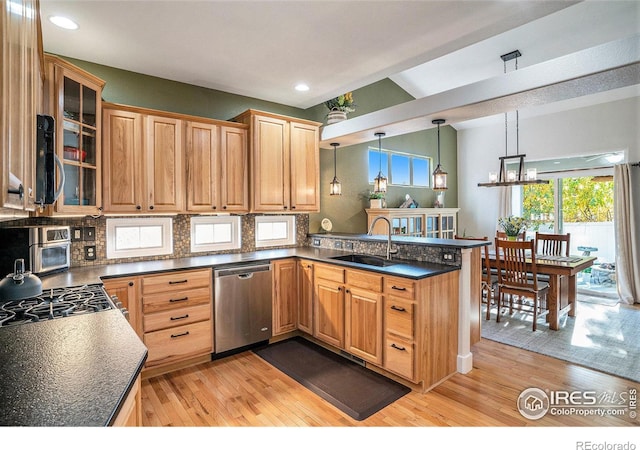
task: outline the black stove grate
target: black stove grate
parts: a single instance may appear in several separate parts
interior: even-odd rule
[[[33,322],[37,322],[113,309],[115,306],[100,284],[94,284],[75,287],[48,289],[44,291],[42,295],[27,299],[8,301],[0,304],[0,326],[10,326]]]

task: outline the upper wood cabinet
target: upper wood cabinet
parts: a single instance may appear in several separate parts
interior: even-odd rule
[[[104,190],[104,212],[142,213],[159,212],[181,212],[184,208],[184,189],[182,185],[183,161],[182,121],[174,118],[142,113],[137,110],[106,105],[104,109],[104,147],[103,170],[105,183]]]
[[[319,123],[253,110],[246,111],[234,119],[250,126],[250,176],[252,184],[252,212],[319,212]]]
[[[42,49],[40,45],[39,10],[37,1],[23,0],[12,0],[10,9],[4,1],[0,13],[0,30],[2,42],[0,46],[0,155],[0,212],[7,211],[11,214],[34,209],[35,191],[35,172],[36,114],[41,111],[41,94],[42,89],[41,64]],[[35,14],[19,14],[18,11],[35,11]]]
[[[247,133],[245,129],[200,122],[190,121],[186,125],[186,135],[187,211],[192,212],[249,212],[248,189],[248,174]]]
[[[104,157],[103,162],[104,184],[104,208],[106,213],[179,213],[202,212],[249,212],[248,185],[247,127],[243,125],[179,114],[109,103],[104,103],[103,108]]]
[[[181,120],[162,116],[146,115],[144,118],[145,140],[144,144],[145,154],[143,158],[145,170],[146,190],[143,205],[143,209],[150,212],[180,212],[184,210],[183,161],[184,156],[182,134],[182,128],[183,124]]]
[[[104,81],[56,56],[46,55],[46,93],[47,112],[53,116],[56,122],[55,139],[57,156],[62,163],[64,171],[64,184],[60,196],[52,207],[48,208],[47,214],[88,214],[92,215],[99,214],[102,209],[102,174],[101,167],[102,117],[101,98]]]

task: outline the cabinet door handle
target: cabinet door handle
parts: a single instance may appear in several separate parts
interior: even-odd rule
[[[187,296],[184,297],[175,299],[170,299],[169,302],[171,303],[175,302],[179,302],[188,300],[189,297]]]
[[[402,312],[406,311],[407,310],[403,307],[399,307],[399,306],[392,305],[390,308],[394,310]]]
[[[189,280],[185,279],[184,280],[174,281],[169,281],[170,286],[171,285],[176,284],[182,284],[187,282]]]
[[[391,347],[401,351],[406,351],[405,347],[403,347],[399,346],[394,343],[393,344],[392,342]]]
[[[184,314],[186,315],[175,317],[171,317],[170,319],[171,321],[185,319],[189,317],[189,314]]]
[[[394,285],[393,287],[392,285],[392,289],[395,290],[401,291],[405,291],[408,290],[404,287],[399,287]]]
[[[185,331],[187,332],[177,334],[173,334],[169,337],[173,338],[171,339],[183,336],[185,336],[189,335],[189,331]]]

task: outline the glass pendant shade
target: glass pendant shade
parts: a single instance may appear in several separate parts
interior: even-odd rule
[[[387,178],[383,174],[381,168],[381,138],[387,133],[382,132],[378,132],[374,135],[378,137],[379,143],[379,166],[380,164],[379,172],[377,176],[374,180],[374,193],[385,193],[387,190]]]
[[[374,192],[378,193],[382,193],[386,192],[387,188],[387,178],[381,173],[383,172],[379,172],[378,176],[374,179]]]
[[[334,196],[335,195],[341,195],[341,184],[337,177],[337,148],[339,145],[339,143],[331,143],[330,145],[334,147],[334,176],[332,181],[330,184],[330,195]]]
[[[438,191],[442,191],[447,190],[447,173],[442,168],[439,163],[433,173],[433,190]]]
[[[437,124],[437,145],[438,163],[433,173],[433,191],[443,191],[448,189],[447,184],[447,172],[443,170],[440,161],[440,125],[446,122],[444,119],[436,119],[432,121],[433,124]]]

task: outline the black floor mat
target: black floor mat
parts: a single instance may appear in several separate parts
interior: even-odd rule
[[[412,389],[365,368],[345,358],[302,338],[295,337],[253,351],[259,356],[304,386],[341,410],[356,420],[361,421],[408,393]]]

